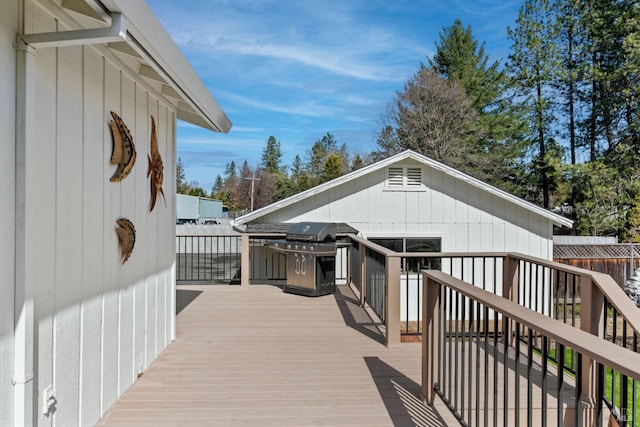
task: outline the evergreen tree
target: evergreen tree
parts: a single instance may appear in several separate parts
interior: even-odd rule
[[[428,59],[429,65],[443,77],[458,81],[465,92],[470,98],[473,106],[481,113],[488,107],[496,103],[502,94],[506,79],[505,73],[499,69],[499,62],[495,61],[489,65],[489,58],[486,54],[484,43],[480,44],[473,37],[471,26],[463,27],[462,23],[458,18],[452,26],[444,28],[440,35],[440,43],[436,45],[436,53],[432,59]]]
[[[229,208],[233,210],[238,208],[238,194],[237,189],[238,179],[235,161],[232,161],[226,165],[224,177],[223,191],[223,195],[222,200]]]
[[[360,169],[365,166],[364,165],[364,161],[361,155],[360,154],[356,154],[353,159],[351,165],[351,171],[354,171]]]
[[[343,175],[344,173],[345,166],[342,162],[342,158],[336,153],[331,153],[327,158],[324,164],[319,183],[323,183],[339,177]]]
[[[262,153],[262,161],[261,165],[267,172],[272,173],[281,172],[281,164],[283,155],[280,142],[276,140],[275,136],[270,136],[266,142],[266,145]]]
[[[592,0],[581,4],[584,30],[588,39],[591,55],[590,73],[591,85],[591,108],[589,120],[590,142],[594,159],[601,141],[604,145],[604,153],[615,161],[629,149],[640,152],[640,83],[640,8],[635,0]]]
[[[264,175],[267,176],[271,183],[270,193],[272,196],[270,201],[269,199],[269,203],[284,199],[297,193],[295,181],[284,173],[280,171],[273,173],[269,173],[265,171]]]
[[[473,35],[471,26],[464,27],[460,20],[456,20],[452,26],[445,27],[440,34],[440,41],[436,45],[436,53],[433,58],[428,59],[429,66],[445,79],[457,82],[469,98],[476,113],[476,140],[469,143],[477,146],[470,149],[478,154],[475,159],[476,165],[468,171],[492,184],[513,192],[520,183],[514,182],[513,167],[519,164],[524,154],[522,139],[524,124],[518,110],[513,108],[507,98],[508,80],[498,61],[490,62],[483,43],[479,43]],[[384,144],[394,144],[393,136],[386,131],[380,135]]]
[[[290,179],[292,183],[292,188],[293,194],[300,192],[300,178],[303,171],[303,166],[302,161],[299,155],[296,155],[293,161],[291,169]]]
[[[202,189],[197,181],[191,181],[188,185],[188,190],[186,194],[188,195],[202,197],[207,197],[207,196],[206,192]]]
[[[232,161],[226,165],[225,170],[225,174],[224,183],[225,187],[235,188],[237,184],[237,173],[235,161]]]
[[[579,197],[576,201],[576,207],[578,214],[576,227],[579,235],[610,236],[618,236],[624,240],[633,240],[636,226],[634,210],[628,208],[633,206],[640,186],[640,178],[637,172],[634,176],[622,177],[620,169],[599,160],[576,166],[575,176],[580,190]]]
[[[508,29],[508,34],[512,42],[512,52],[510,56],[509,70],[516,85],[520,98],[521,105],[527,109],[529,113],[527,117],[532,131],[531,142],[537,147],[534,157],[534,168],[539,178],[542,207],[550,208],[550,191],[551,187],[549,165],[553,160],[548,157],[547,148],[552,138],[552,130],[554,123],[551,107],[554,94],[552,83],[555,70],[560,63],[555,42],[556,34],[556,28],[548,0],[526,0],[519,12],[516,29]]]
[[[323,170],[330,155],[335,154],[340,160],[341,169],[340,174],[348,172],[349,157],[346,145],[338,146],[338,142],[332,134],[328,132],[322,138],[314,143],[308,155],[307,170],[312,187],[324,181],[323,174]],[[333,165],[337,164],[332,161]]]
[[[217,175],[214,183],[211,190],[211,197],[214,198],[220,198],[220,195],[224,188],[224,184],[221,176]]]
[[[385,114],[382,118],[384,124],[376,139],[376,149],[371,154],[374,161],[379,161],[399,153],[404,150],[403,145],[399,139],[396,127],[397,119],[396,109],[395,108],[396,104],[388,104]]]
[[[176,165],[176,192],[179,194],[188,194],[189,190],[189,185],[186,181],[184,168],[184,164],[181,158],[179,156]]]

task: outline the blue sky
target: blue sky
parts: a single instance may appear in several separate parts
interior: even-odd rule
[[[178,156],[183,160],[187,181],[197,181],[208,192],[217,176],[224,174],[225,165],[234,160],[239,167],[246,159],[253,168],[258,164],[267,139],[272,135],[281,143],[284,164],[289,166],[297,153],[304,160],[312,144],[330,131],[340,144],[346,143],[352,154],[372,152],[385,108],[404,84],[433,53],[442,28],[451,25],[458,17],[465,25],[471,25],[476,39],[486,44],[486,52],[493,60],[506,61],[509,49],[506,27],[513,27],[522,1],[343,0],[254,1],[244,0],[147,0],[147,2],[233,123],[233,127],[228,134],[218,134],[182,122],[178,123]]]

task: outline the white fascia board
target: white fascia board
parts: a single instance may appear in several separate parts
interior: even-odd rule
[[[123,14],[127,20],[128,43],[146,60],[148,65],[166,79],[167,83],[173,87],[193,109],[195,113],[184,110],[178,109],[178,118],[187,122],[216,131],[227,133],[232,125],[228,118],[162,25],[144,1],[140,0],[87,0],[101,3],[111,12],[118,12]]]
[[[343,183],[367,174],[373,171],[383,168],[387,165],[407,157],[408,150],[399,154],[380,161],[344,175],[322,184],[269,205],[237,218],[236,219],[236,224],[239,225],[245,224],[273,212],[297,202],[335,187]]]
[[[236,225],[245,224],[304,199],[337,186],[345,182],[381,169],[398,162],[410,158],[426,166],[440,171],[446,174],[496,196],[509,202],[524,208],[548,219],[554,224],[571,228],[574,224],[571,220],[519,198],[505,191],[499,189],[441,163],[410,150],[406,150],[393,156],[337,178],[333,180],[257,210],[236,219]]]
[[[498,188],[492,186],[480,180],[448,166],[413,151],[408,151],[408,156],[424,164],[441,171],[455,178],[466,182],[471,185],[505,200],[542,216],[550,220],[557,225],[565,226],[569,228],[573,227],[573,221],[569,219],[520,198]]]

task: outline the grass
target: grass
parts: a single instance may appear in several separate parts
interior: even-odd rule
[[[618,410],[620,415],[632,426],[632,417],[640,419],[636,416],[640,413],[640,382],[635,381],[636,399],[636,404],[634,409],[633,400],[634,380],[627,377],[627,402],[623,405],[622,398],[622,388],[623,386],[622,375],[610,368],[605,368],[605,385],[604,392],[606,399],[614,405]],[[572,367],[572,356],[573,358],[573,363],[577,363],[577,354],[576,350],[565,348],[565,369]],[[551,363],[556,367],[556,347],[550,349],[549,354]],[[575,374],[567,370],[567,374],[575,379]],[[534,349],[535,353],[541,356],[541,351]],[[633,407],[633,411],[628,410]]]
[[[622,377],[619,372],[615,372],[610,368],[605,368],[605,397],[616,407],[620,410],[620,414],[625,417],[627,422],[631,423],[632,419],[629,417],[640,415],[640,382],[635,382],[635,389],[637,398],[635,408],[633,405],[633,394],[634,382],[631,378],[627,378],[627,382],[626,386],[628,394],[626,405],[622,401],[622,396],[621,389],[623,385]],[[615,401],[613,398],[613,390],[615,390]],[[634,408],[632,413],[627,409]],[[615,388],[614,385],[614,378],[615,380]]]

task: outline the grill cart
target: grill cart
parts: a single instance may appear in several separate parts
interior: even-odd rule
[[[309,296],[317,296],[335,293],[336,223],[300,222],[290,226],[284,240],[273,240],[268,244],[271,248],[285,253],[287,265],[287,283],[284,287],[284,291]]]

